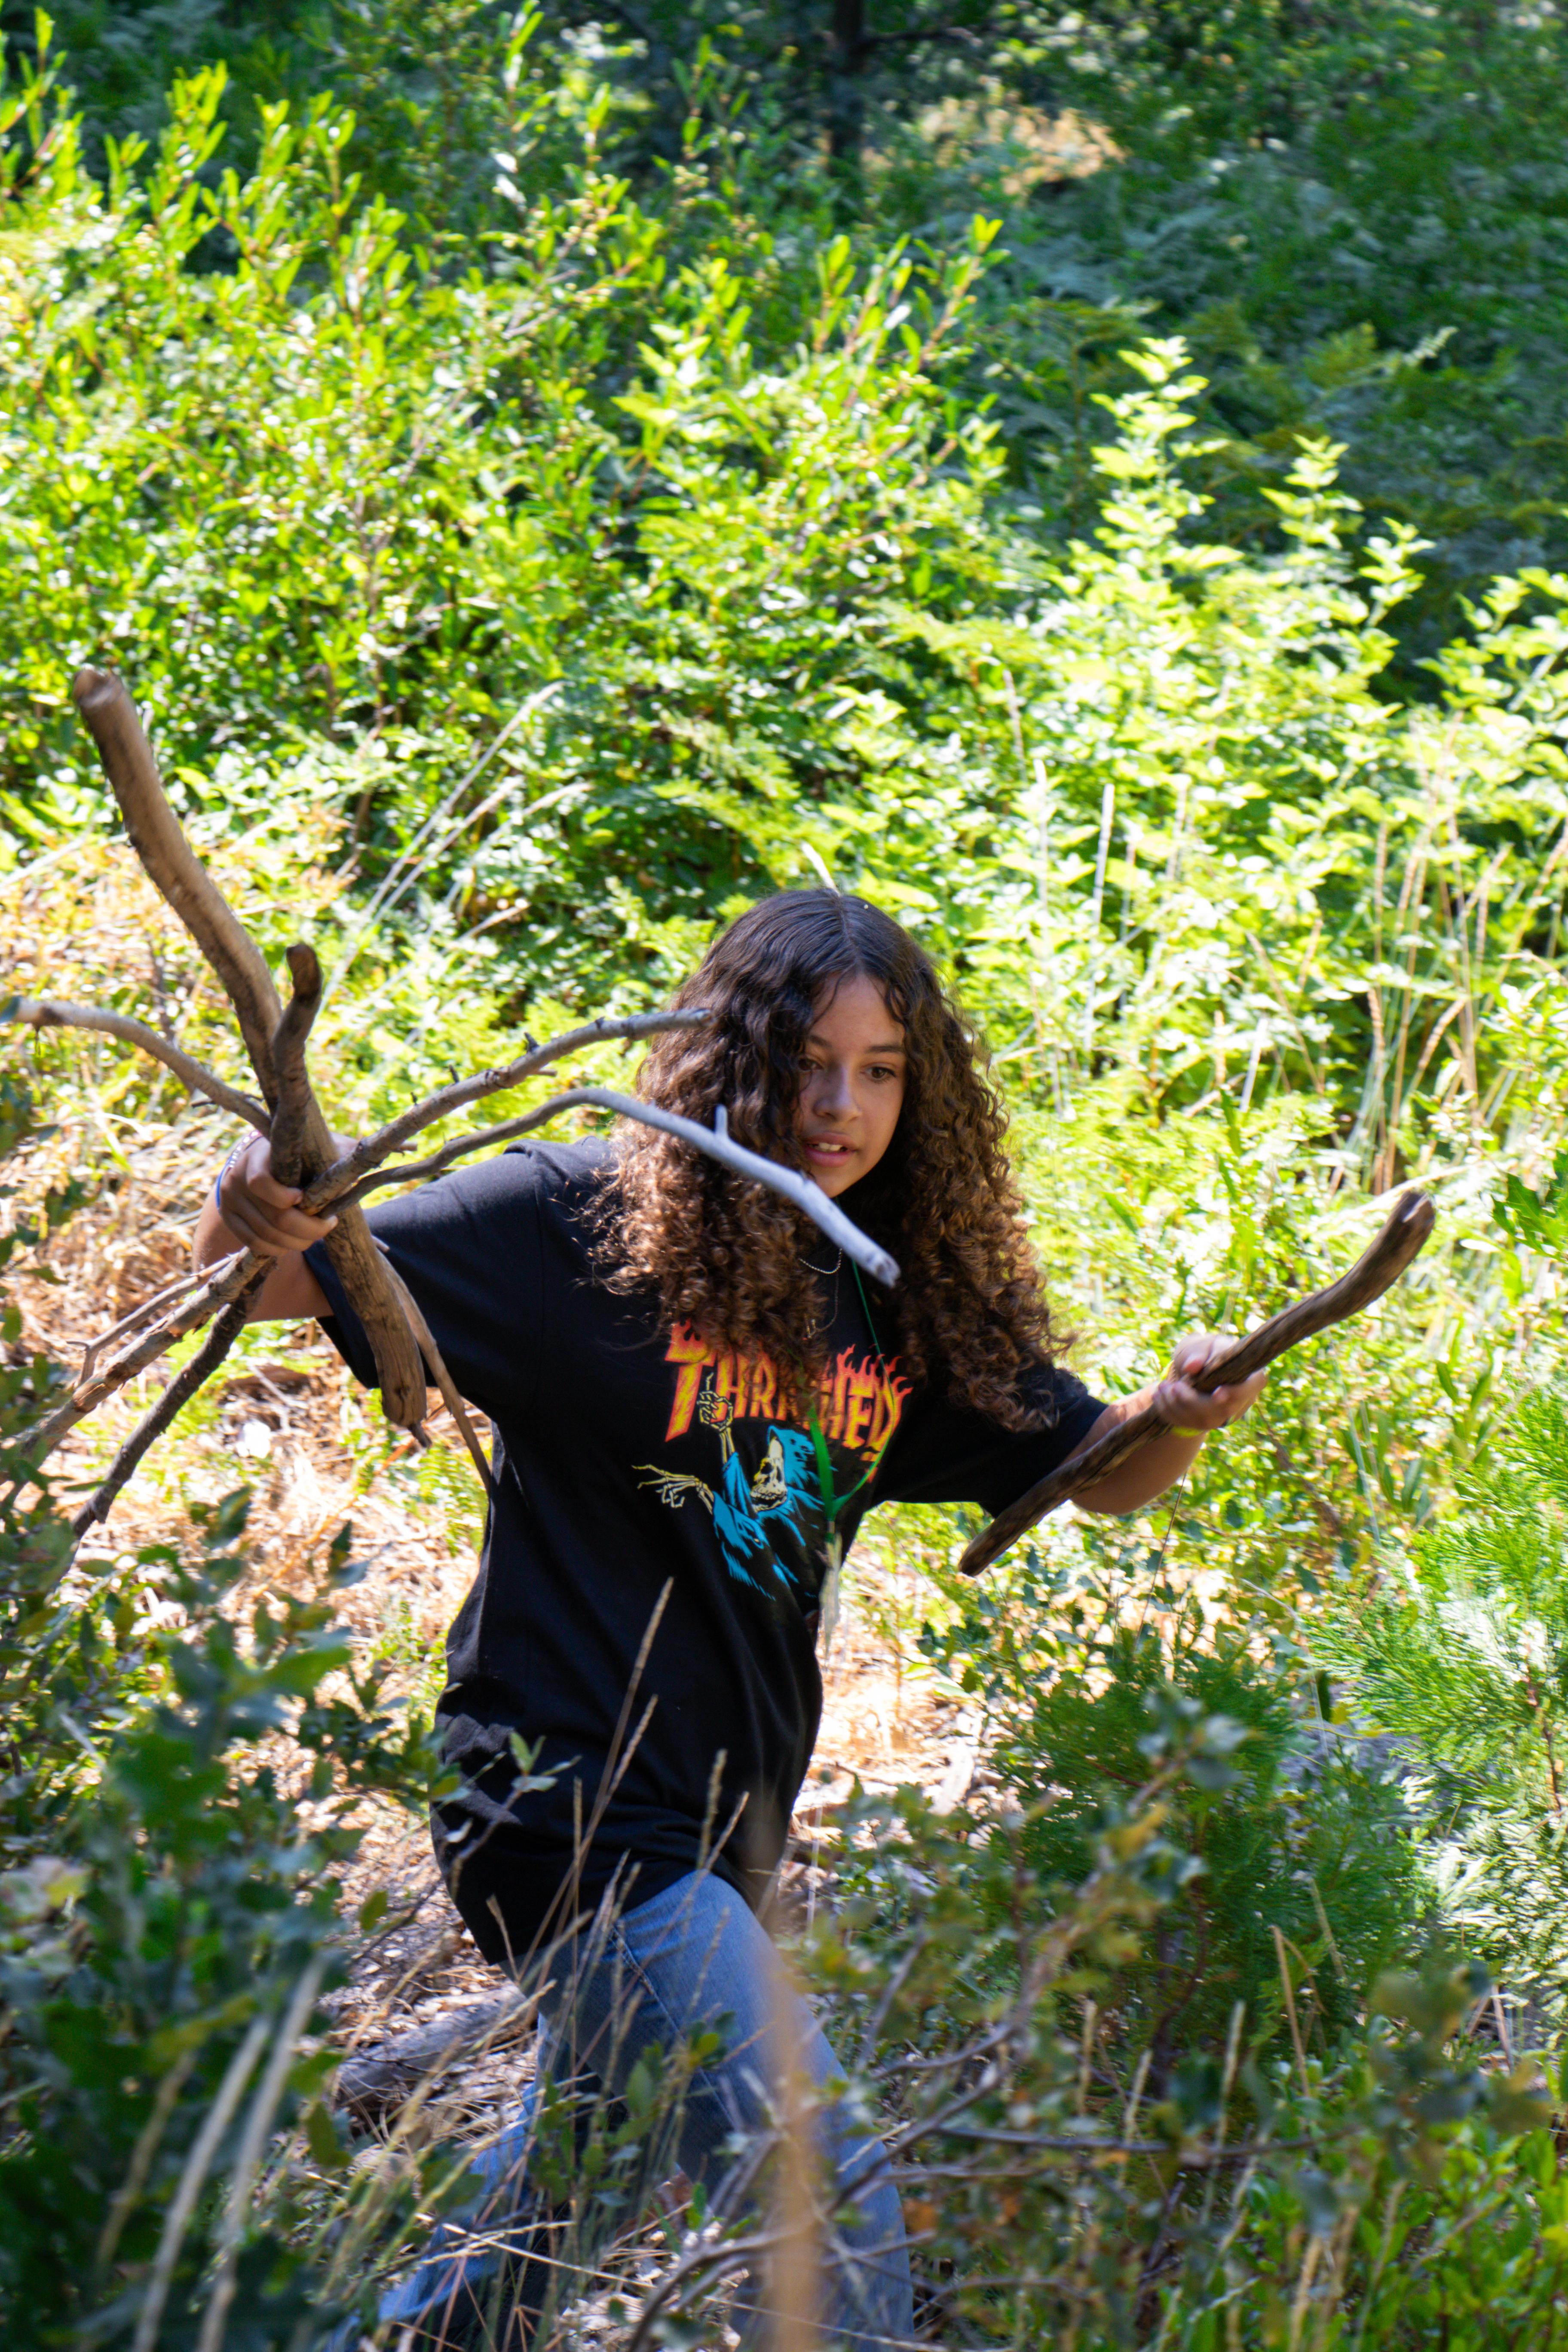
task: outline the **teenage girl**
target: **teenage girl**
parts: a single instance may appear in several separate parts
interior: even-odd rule
[[[438,1727],[462,1792],[437,1808],[432,1830],[442,1874],[480,1950],[513,1974],[550,1954],[543,2030],[613,2092],[638,2055],[723,2020],[724,2053],[695,2076],[668,2168],[716,2181],[732,2135],[763,2124],[783,2043],[819,2084],[835,2079],[835,2059],[808,2011],[781,1993],[760,1919],[819,1725],[817,1631],[827,1563],[881,1500],[964,1501],[997,1513],[1091,1435],[1154,1402],[1175,1433],[1147,1444],[1079,1504],[1101,1514],[1138,1510],[1184,1473],[1206,1433],[1247,1411],[1263,1378],[1202,1394],[1184,1378],[1228,1344],[1207,1335],[1183,1341],[1163,1381],[1107,1406],[1054,1361],[1049,1316],[1003,1147],[1005,1115],[925,952],[891,919],[858,898],[812,889],[773,897],[731,925],[674,1000],[712,1018],[657,1040],[641,1076],[645,1098],[709,1125],[722,1106],[737,1141],[805,1170],[900,1262],[901,1284],[883,1292],[786,1201],[658,1131],[636,1127],[612,1143],[522,1144],[371,1209],[371,1224],[423,1310],[458,1387],[491,1422],[494,1492],[478,1577],[451,1630]],[[196,1231],[198,1265],[246,1243],[277,1261],[253,1310],[258,1319],[319,1318],[357,1376],[374,1383],[373,1354],[318,1244],[329,1224],[303,1215],[258,1138],[229,1166]],[[819,2127],[851,2222],[840,2231],[819,2314],[827,2336],[856,2347],[909,2338],[912,2324],[909,2258],[880,2144],[838,2122],[829,2097]],[[469,2340],[475,2267],[438,2250],[383,2309],[426,2345]],[[492,2199],[515,2206],[527,2117],[487,2162]]]

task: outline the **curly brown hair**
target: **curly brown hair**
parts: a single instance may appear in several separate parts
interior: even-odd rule
[[[749,909],[721,936],[673,1001],[711,1013],[710,1024],[660,1036],[638,1074],[644,1098],[708,1125],[721,1104],[735,1140],[801,1169],[805,1165],[794,1129],[803,1055],[813,1019],[845,978],[869,976],[905,1033],[907,1086],[896,1132],[881,1162],[843,1200],[846,1212],[892,1251],[903,1272],[890,1306],[903,1366],[917,1379],[944,1365],[950,1396],[1016,1431],[1039,1428],[1049,1413],[1027,1397],[1027,1371],[1054,1360],[1049,1314],[1024,1225],[1021,1198],[1002,1150],[1006,1114],[982,1071],[980,1041],[943,991],[931,960],[898,923],[862,899],[819,888],[783,892]],[[773,1360],[787,1395],[808,1395],[824,1371],[824,1297],[807,1263],[821,1236],[794,1204],[658,1130],[634,1128],[607,1168],[598,1206],[601,1276],[614,1290],[655,1289],[667,1319],[693,1327],[714,1349]]]

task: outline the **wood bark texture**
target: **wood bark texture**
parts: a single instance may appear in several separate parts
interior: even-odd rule
[[[71,688],[78,709],[94,740],[132,842],[149,877],[193,936],[233,1004],[251,1061],[269,1108],[275,1097],[270,1039],[282,1009],[267,963],[185,837],[167,798],[155,760],[127,689],[117,676],[86,667],[78,672]]]
[[[286,1016],[265,960],[186,839],[169,802],[150,745],[122,681],[110,673],[84,667],[73,680],[73,698],[93,738],[133,845],[149,877],[190,932],[230,999],[263,1096],[277,1122],[280,1110],[286,1157],[299,1165],[293,1181],[307,1183],[334,1162],[338,1149],[304,1074],[303,1048],[321,986],[316,971],[314,998],[300,983],[305,965],[294,970],[295,995]],[[416,1427],[426,1412],[426,1385],[423,1360],[360,1210],[343,1211],[323,1247],[372,1344],[386,1417],[399,1426]],[[288,1058],[287,1099],[279,1103],[279,1045]]]
[[[1245,1380],[1308,1339],[1364,1310],[1390,1288],[1421,1251],[1434,1226],[1436,1212],[1429,1197],[1413,1190],[1402,1194],[1378,1236],[1356,1264],[1335,1283],[1290,1305],[1247,1337],[1231,1355],[1188,1376],[1193,1386],[1205,1393]],[[1172,1425],[1149,1408],[1079,1449],[992,1522],[968,1547],[958,1564],[964,1574],[978,1575],[1059,1504],[1093,1487],[1151,1439],[1168,1433]]]

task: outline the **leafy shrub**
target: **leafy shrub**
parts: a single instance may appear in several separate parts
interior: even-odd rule
[[[1319,1655],[1343,1681],[1348,1700],[1363,1719],[1398,1740],[1404,1772],[1424,1813],[1429,1868],[1444,1917],[1519,1997],[1555,2021],[1562,2017],[1563,1920],[1568,1864],[1568,1402],[1558,1389],[1523,1395],[1499,1426],[1486,1457],[1459,1480],[1453,1508],[1415,1536],[1408,1558],[1386,1558],[1369,1594],[1342,1597],[1315,1642]]]
[[[1145,1780],[1105,1801],[1090,1832],[1091,1872],[1076,1888],[1048,1891],[1030,1857],[1047,1809],[980,1808],[973,1819],[936,1815],[915,1792],[851,1803],[840,1825],[842,1906],[816,1924],[800,1956],[845,2053],[858,2053],[854,2093],[894,2119],[892,2136],[929,2316],[938,2335],[1000,2347],[1069,2341],[1085,2352],[1142,2345],[1273,2347],[1310,2341],[1384,2346],[1482,2342],[1484,2326],[1522,2328],[1548,2342],[1568,2315],[1552,2239],[1566,2191],[1531,2061],[1510,2074],[1479,2072],[1459,2037],[1488,1982],[1482,1971],[1434,1960],[1424,1971],[1384,1973],[1331,2056],[1248,2047],[1240,2010],[1220,2051],[1186,2048],[1161,2084],[1131,2021],[1142,1972],[1198,1866],[1171,1835],[1173,1810],[1200,1809],[1236,1766],[1236,1726],[1169,1705],[1145,1715]]]
[[[402,1728],[379,1701],[380,1669],[361,1672],[332,1614],[331,1592],[355,1574],[345,1528],[315,1595],[254,1601],[242,1633],[235,1587],[244,1570],[245,1495],[199,1517],[186,1550],[157,1545],[129,1558],[82,1553],[26,1468],[26,1431],[52,1385],[47,1365],[6,1371],[0,1414],[0,1654],[6,1708],[5,1806],[0,1822],[0,2306],[8,2345],[33,2346],[186,2340],[205,2311],[236,2309],[231,2344],[305,2346],[332,2316],[322,2246],[311,2246],[311,2167],[338,2170],[346,2154],[320,2096],[332,2053],[299,2046],[325,2022],[318,2003],[343,1967],[338,1874],[357,1847],[356,1796],[371,1789],[422,1804],[432,1765],[425,1735]],[[307,2162],[271,2172],[278,2133],[299,2134]],[[29,1107],[16,1101],[13,1131],[26,1132]]]
[[[1359,2016],[1371,1986],[1417,1938],[1421,1892],[1407,1845],[1405,1805],[1390,1768],[1366,1743],[1341,1738],[1319,1718],[1316,1688],[1293,1645],[1162,1581],[1157,1562],[1124,1555],[1107,1576],[1031,1560],[1013,1580],[1005,1604],[926,1638],[930,1654],[980,1661],[996,1771],[1030,1819],[1021,1847],[1044,1886],[1068,1886],[1087,1875],[1103,1809],[1142,1785],[1151,1757],[1185,1724],[1228,1725],[1231,1743],[1221,1769],[1194,1765],[1167,1803],[1166,1829],[1193,1862],[1153,1935],[1118,1973],[1116,2030],[1131,2048],[1149,2051],[1155,2085],[1164,2084],[1181,2050],[1222,2049],[1237,2002],[1247,2015],[1247,2047],[1288,2046],[1283,1976],[1331,2048]]]

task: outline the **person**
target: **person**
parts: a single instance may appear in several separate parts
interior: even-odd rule
[[[823,888],[784,892],[751,908],[719,938],[674,1002],[709,1013],[704,1025],[658,1036],[640,1074],[644,1097],[709,1125],[722,1106],[737,1141],[801,1169],[900,1262],[900,1283],[883,1291],[787,1201],[661,1132],[631,1125],[616,1141],[519,1145],[372,1208],[372,1227],[425,1315],[458,1390],[490,1420],[493,1489],[478,1576],[450,1631],[438,1727],[460,1789],[436,1805],[431,1827],[441,1874],[481,1953],[516,1976],[550,1954],[541,2074],[570,2065],[615,2094],[641,2053],[712,2029],[716,2037],[689,2086],[668,2169],[713,2183],[736,2141],[764,2125],[788,2050],[821,2095],[815,2126],[841,2201],[819,2317],[827,2337],[858,2347],[907,2340],[913,2327],[909,2254],[882,2147],[833,2095],[837,2063],[805,2005],[779,1990],[763,1913],[819,1724],[818,1625],[826,1582],[866,1511],[889,1499],[1006,1507],[1080,1444],[1152,1402],[1172,1427],[1078,1501],[1091,1512],[1134,1512],[1184,1475],[1206,1433],[1247,1410],[1262,1380],[1200,1393],[1185,1376],[1230,1343],[1208,1334],[1184,1340],[1160,1383],[1107,1404],[1064,1368],[1004,1146],[1005,1116],[971,1033],[916,940],[870,903]],[[277,1260],[254,1307],[258,1318],[318,1318],[361,1381],[374,1383],[374,1358],[294,1189],[273,1180],[260,1138],[231,1160],[197,1227],[198,1265],[243,1242]],[[384,2308],[425,2344],[464,2341],[478,2291],[445,2241]],[[522,2210],[528,2116],[480,2168],[495,2211]]]

